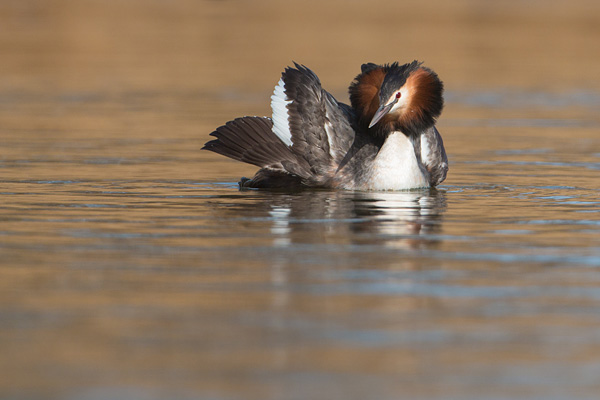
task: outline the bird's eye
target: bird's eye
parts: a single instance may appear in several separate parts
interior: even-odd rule
[[[401,96],[401,92],[397,92],[395,97],[397,98],[395,99],[399,99]]]

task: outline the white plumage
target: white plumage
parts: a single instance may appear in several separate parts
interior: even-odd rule
[[[287,106],[293,102],[286,97],[285,88],[285,84],[282,78],[280,79],[274,90],[273,94],[271,97],[271,102],[273,126],[272,131],[287,145],[292,147],[292,136],[289,124],[289,115]]]
[[[358,189],[377,190],[405,190],[407,189],[429,187],[429,183],[416,158],[413,144],[409,138],[401,132],[393,132],[387,138],[378,153],[371,167],[369,183],[367,187],[361,187]]]

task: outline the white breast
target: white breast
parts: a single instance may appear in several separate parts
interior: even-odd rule
[[[429,186],[426,176],[419,166],[415,153],[414,146],[407,136],[400,132],[394,132],[387,138],[375,159],[370,172],[370,178],[368,181],[366,189],[371,190],[402,190],[427,187]]]

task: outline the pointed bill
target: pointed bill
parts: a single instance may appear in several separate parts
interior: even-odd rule
[[[373,126],[383,118],[391,109],[395,103],[395,102],[388,103],[390,104],[380,106],[373,117],[369,125],[369,129]]]

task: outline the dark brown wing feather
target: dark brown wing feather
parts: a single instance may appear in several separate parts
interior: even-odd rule
[[[331,179],[354,140],[354,114],[350,107],[337,101],[332,95],[323,89],[317,76],[310,69],[296,63],[294,68],[287,68],[282,75],[285,86],[285,92],[287,99],[291,101],[287,106],[288,112],[288,122],[292,138],[292,149],[295,153],[303,156],[311,167],[312,178],[319,181]]]
[[[355,132],[355,117],[352,108],[336,100],[332,95],[323,89],[317,76],[308,68],[295,63],[295,68],[287,68],[282,75],[285,91],[285,105],[287,112],[274,114],[277,123],[288,125],[292,143],[289,147],[273,130],[273,122],[270,118],[252,117],[238,118],[218,128],[211,135],[217,138],[205,144],[204,148],[231,158],[262,167],[253,179],[243,179],[240,185],[244,187],[258,187],[262,188],[307,186],[316,187],[329,185],[342,161],[353,143]]]
[[[265,168],[286,172],[286,165],[297,173],[304,173],[309,170],[308,164],[303,160],[298,158],[271,130],[273,124],[271,119],[262,117],[242,117],[229,122],[209,134],[217,138],[206,143],[203,148],[228,157]]]

